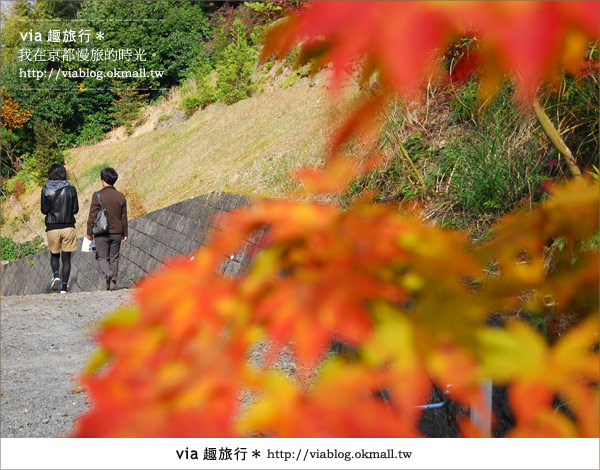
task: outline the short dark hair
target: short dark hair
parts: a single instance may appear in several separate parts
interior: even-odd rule
[[[65,167],[61,164],[55,163],[50,166],[48,170],[48,179],[51,180],[67,180],[67,173]]]
[[[105,167],[107,168],[102,169],[100,173],[101,179],[110,185],[114,185],[118,178],[118,175],[114,168],[110,167]]]

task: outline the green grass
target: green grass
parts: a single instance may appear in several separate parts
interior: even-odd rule
[[[99,178],[101,170],[111,165],[108,162],[104,161],[104,162],[97,164],[94,165],[89,168],[83,173],[80,176],[81,179],[87,179],[95,177]]]
[[[453,205],[453,209],[466,217],[489,216],[493,218],[511,210],[521,203],[530,204],[541,196],[540,184],[544,177],[542,172],[543,160],[536,153],[536,146],[533,140],[522,146],[515,146],[509,135],[496,128],[494,134],[474,132],[467,136],[458,138],[446,148],[442,149],[436,157],[434,169],[427,174],[429,186],[432,190],[437,182],[442,181],[447,189],[447,198]]]
[[[156,210],[184,199],[212,191],[224,191],[277,196],[289,195],[296,187],[286,181],[289,169],[319,160],[328,135],[322,130],[327,129],[330,117],[324,96],[325,91],[307,86],[294,86],[286,90],[277,88],[228,106],[222,104],[212,105],[179,124],[114,141],[106,141],[96,146],[71,151],[68,161],[79,174],[80,185],[86,184],[80,200],[91,197],[87,182],[91,174],[96,175],[107,161],[119,172],[118,186],[134,186],[139,192],[148,211]],[[170,109],[178,107],[178,102],[173,102]],[[92,164],[99,161],[103,164]]]
[[[89,187],[92,184],[100,181],[100,174],[101,170],[107,167],[111,166],[106,160],[101,163],[93,165],[87,169],[79,176],[75,174],[75,177],[72,183],[77,184],[79,191],[83,191]]]
[[[438,120],[437,129],[421,117],[416,126],[401,104],[392,107],[386,116],[379,148],[388,156],[386,165],[353,182],[348,193],[342,197],[342,203],[346,206],[367,190],[377,190],[376,201],[387,202],[414,200],[419,202],[426,217],[448,228],[475,228],[478,233],[483,233],[490,224],[503,214],[521,205],[530,205],[542,198],[541,182],[552,176],[552,169],[547,165],[552,157],[552,150],[545,136],[540,131],[534,116],[514,102],[512,84],[507,82],[494,99],[484,104],[478,101],[478,84],[473,81],[450,94],[450,99],[444,99],[443,92],[438,91],[439,101],[429,104],[434,110],[432,121]]]
[[[37,236],[31,240],[21,243],[15,242],[9,237],[1,237],[1,259],[8,261],[19,259],[44,251],[47,247],[43,245],[43,240],[42,236]]]

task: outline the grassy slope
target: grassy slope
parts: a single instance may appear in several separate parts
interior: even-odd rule
[[[295,188],[287,177],[289,169],[320,160],[326,138],[326,130],[333,114],[329,109],[324,89],[320,86],[310,86],[307,80],[302,80],[294,86],[286,89],[276,88],[229,106],[214,104],[184,120],[177,120],[178,96],[146,111],[147,121],[129,137],[111,138],[96,145],[77,148],[68,152],[66,159],[71,181],[78,189],[81,210],[77,218],[78,235],[83,235],[91,196],[95,190],[100,189],[99,170],[106,165],[115,167],[121,176],[115,187],[121,190],[135,189],[148,213],[184,199],[215,190],[274,196],[286,196]],[[11,198],[4,204],[2,234],[18,241],[24,241],[44,232],[43,216],[39,211],[39,191],[37,189],[18,200]],[[166,127],[155,128],[159,116],[174,116],[171,121],[163,121]]]

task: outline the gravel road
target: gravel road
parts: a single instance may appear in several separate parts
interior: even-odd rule
[[[122,304],[129,302],[131,291],[127,290],[88,292],[1,297],[1,308],[1,387],[0,391],[1,415],[1,437],[63,437],[71,430],[74,420],[87,406],[86,397],[75,381],[94,348],[93,336],[98,320],[105,314]]]
[[[1,297],[1,387],[0,391],[1,415],[1,437],[64,437],[69,433],[77,416],[85,410],[87,405],[86,396],[77,385],[75,381],[94,349],[93,334],[101,317],[119,306],[130,302],[132,290],[119,290],[111,292],[83,292],[64,294],[48,294]],[[457,436],[457,432],[452,417],[457,410],[448,408],[426,410],[422,418],[421,430],[424,434],[433,437]],[[287,346],[276,359],[274,367],[293,377],[299,372],[291,351]],[[268,348],[268,343],[261,343],[249,352],[249,362],[255,365],[261,364]],[[244,407],[253,399],[250,394],[241,394],[239,406]],[[308,371],[308,379],[312,380],[317,370]],[[441,396],[434,396],[432,401],[440,401]]]

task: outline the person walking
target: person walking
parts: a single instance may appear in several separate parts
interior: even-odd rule
[[[67,291],[71,268],[71,253],[77,250],[77,240],[75,228],[75,215],[79,210],[77,192],[67,179],[67,173],[65,167],[61,164],[52,164],[48,171],[48,181],[41,191],[41,211],[45,216],[45,223],[49,250],[51,255],[50,262],[53,275],[51,282],[51,289],[55,291],[59,289],[64,295]],[[62,258],[62,272],[60,268],[60,262]]]
[[[95,192],[92,198],[87,225],[87,238],[95,241],[96,255],[100,269],[106,278],[106,290],[114,290],[116,287],[119,257],[121,242],[126,242],[128,238],[127,202],[125,196],[114,187],[118,177],[117,173],[111,166],[101,170],[100,175],[103,188],[99,191]],[[99,212],[103,207],[106,211],[109,229],[107,233],[93,235],[94,220]]]

